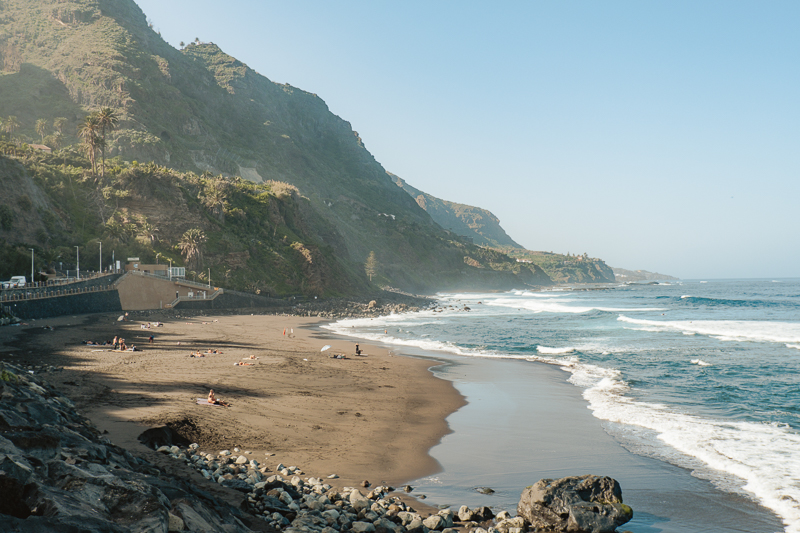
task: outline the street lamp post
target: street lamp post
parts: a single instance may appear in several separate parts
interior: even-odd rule
[[[211,285],[211,282],[210,267],[208,270],[208,286],[210,289]]]
[[[77,279],[80,280],[80,274],[79,255],[79,246],[75,246],[76,250],[76,258],[77,266],[76,264],[77,275]]]
[[[172,274],[172,259],[169,259],[170,266],[169,269],[169,280],[171,280]]]
[[[31,251],[31,284],[33,284],[34,280],[34,251],[33,247],[28,249]]]
[[[99,272],[101,273],[103,272],[102,265],[102,242],[98,240],[100,247],[99,268]]]

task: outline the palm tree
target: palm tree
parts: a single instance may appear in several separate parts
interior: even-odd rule
[[[202,258],[202,246],[206,241],[206,237],[203,231],[198,228],[193,228],[186,231],[181,238],[178,246],[187,263],[190,267],[199,263]]]
[[[3,129],[9,133],[9,140],[13,140],[13,134],[14,130],[20,127],[21,125],[18,120],[17,117],[12,115],[12,116],[7,117],[3,123]]]
[[[37,133],[41,136],[42,143],[44,144],[44,138],[47,132],[48,124],[46,119],[38,119],[35,124],[35,128]]]
[[[220,183],[213,183],[207,187],[202,198],[202,203],[211,210],[213,214],[217,216],[220,222],[224,222],[224,210],[227,198],[227,197]]]
[[[48,136],[49,142],[53,148],[58,149],[62,146],[63,142],[63,134],[59,131],[55,131],[52,135]]]
[[[53,127],[55,131],[59,133],[63,133],[63,128],[67,121],[68,120],[64,117],[58,117],[53,120]]]
[[[97,116],[93,114],[85,117],[84,122],[79,125],[78,132],[79,135],[82,139],[89,156],[92,167],[92,175],[95,176],[96,172],[96,150],[100,140],[97,135],[100,128]]]
[[[154,226],[150,223],[145,220],[141,224],[138,230],[138,236],[145,242],[151,245],[158,240],[156,233],[160,230]]]
[[[96,114],[101,133],[101,137],[103,141],[101,148],[102,173],[101,176],[104,177],[105,163],[105,153],[106,127],[110,130],[115,128],[119,122],[119,117],[115,111],[108,107],[100,109]]]

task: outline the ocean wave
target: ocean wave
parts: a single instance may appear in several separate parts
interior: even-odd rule
[[[641,330],[665,332],[674,331],[686,334],[701,334],[724,341],[750,341],[784,343],[800,343],[800,323],[756,321],[742,321],[726,320],[714,321],[710,320],[688,321],[660,321],[630,318],[620,314],[617,320],[630,324]]]
[[[698,297],[690,295],[684,295],[680,297],[681,303],[708,306],[741,307],[763,308],[778,307],[787,307],[797,308],[795,303],[765,300],[726,299],[722,298]]]
[[[613,423],[608,426],[621,440],[636,439],[637,451],[692,470],[696,475],[710,480],[723,489],[738,492],[745,491],[754,496],[760,503],[776,512],[787,523],[786,532],[800,533],[800,457],[796,452],[800,447],[800,435],[787,425],[719,420],[684,412],[664,404],[637,400],[630,396],[630,387],[619,370],[580,361],[591,353],[610,353],[604,342],[564,347],[536,345],[536,354],[511,354],[461,346],[454,343],[426,338],[404,339],[394,335],[386,324],[406,330],[421,322],[434,323],[432,311],[423,312],[368,319],[347,319],[324,326],[334,333],[392,345],[409,346],[428,351],[440,351],[463,356],[505,359],[522,359],[557,366],[570,373],[569,382],[583,389],[583,395],[596,418]],[[662,321],[635,319],[620,315],[617,319],[634,329],[658,332],[674,332],[740,341],[782,342],[788,347],[800,349],[800,324],[751,321]],[[692,359],[691,363],[700,366],[709,365],[700,359]],[[549,302],[546,298],[536,298],[537,302]],[[521,307],[516,300],[513,307]]]
[[[537,313],[547,312],[550,313],[561,313],[580,314],[595,311],[599,311],[615,313],[627,312],[664,311],[667,309],[661,308],[616,308],[597,306],[566,305],[576,300],[565,299],[551,300],[526,300],[506,298],[498,298],[494,300],[485,302],[489,306],[523,309]]]
[[[556,348],[541,346],[537,346],[537,352],[544,354],[550,354],[554,355],[572,353],[577,349],[573,347]]]
[[[444,352],[462,356],[509,359],[527,359],[527,354],[515,355],[500,353],[483,349],[474,349],[463,347],[451,342],[435,340],[426,338],[404,338],[396,337],[387,331],[374,333],[360,329],[358,324],[364,326],[375,327],[375,322],[369,322],[369,319],[345,319],[320,326],[335,334],[350,337],[354,337],[368,341],[396,346],[405,346],[417,348],[429,352]]]
[[[653,446],[654,442],[644,432],[641,437],[651,443],[647,447],[649,454],[694,471],[696,475],[708,479],[726,490],[744,490],[755,496],[762,504],[776,512],[785,522],[787,532],[800,532],[800,459],[795,452],[800,446],[800,436],[788,427],[764,423],[719,421],[694,415],[677,412],[662,404],[652,404],[636,401],[624,395],[628,388],[616,378],[584,371],[595,383],[585,390],[583,395],[595,416],[600,419],[628,426],[632,425],[653,432],[657,440],[670,447]],[[577,371],[569,381],[585,386],[587,375],[579,376]]]

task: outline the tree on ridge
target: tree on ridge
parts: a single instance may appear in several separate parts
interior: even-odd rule
[[[78,129],[78,134],[82,139],[86,150],[89,156],[92,168],[92,176],[96,176],[96,149],[100,143],[100,139],[97,134],[100,128],[98,120],[96,115],[92,114],[85,117],[84,121],[80,125]]]
[[[101,152],[101,160],[102,164],[101,169],[101,176],[104,177],[105,165],[106,130],[106,128],[113,129],[119,122],[119,118],[116,112],[112,108],[106,107],[101,109],[96,114],[101,133],[102,143],[100,144]]]

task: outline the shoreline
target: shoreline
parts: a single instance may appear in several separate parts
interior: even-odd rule
[[[340,479],[328,480],[335,486],[359,486],[365,478],[375,485],[399,485],[413,482],[417,489],[411,495],[395,492],[419,511],[436,512],[438,503],[494,506],[513,510],[521,488],[542,478],[593,473],[619,479],[627,502],[634,507],[634,521],[625,526],[632,532],[691,532],[697,524],[691,515],[715,506],[724,511],[717,517],[729,526],[707,531],[782,531],[771,512],[744,498],[719,491],[682,468],[627,452],[590,413],[577,388],[566,383],[564,371],[550,365],[515,361],[520,370],[510,374],[519,377],[532,367],[527,383],[550,392],[543,411],[552,409],[550,427],[538,420],[540,435],[522,435],[503,426],[493,427],[474,413],[486,410],[485,400],[463,372],[468,366],[478,370],[479,382],[497,384],[504,395],[510,393],[497,361],[466,358],[404,346],[361,344],[368,356],[359,358],[351,354],[358,339],[322,328],[327,319],[280,315],[243,315],[176,317],[155,331],[157,345],[162,340],[168,344],[150,352],[108,353],[74,343],[85,335],[124,328],[137,344],[148,332],[134,327],[142,321],[116,323],[116,315],[88,315],[30,322],[31,332],[14,328],[19,334],[36,333],[19,345],[27,352],[13,357],[32,359],[48,343],[56,358],[74,359],[75,367],[43,376],[76,401],[77,406],[114,442],[179,477],[186,476],[235,506],[238,496],[207,481],[178,462],[141,445],[135,438],[147,428],[183,421],[182,429],[203,436],[200,447],[211,452],[237,447],[254,452],[253,457],[273,470],[278,462],[301,467],[305,474],[323,478],[336,473]],[[521,442],[526,449],[532,447],[530,474],[518,488],[508,467]],[[203,386],[214,387],[218,396],[235,404],[229,409],[193,405],[187,386],[199,398],[208,391]],[[193,336],[209,346],[220,346],[223,354],[190,360],[188,352],[203,346],[184,343]],[[233,367],[230,356],[248,353],[262,351],[254,367]],[[180,379],[159,378],[157,394],[142,376],[188,370]],[[476,462],[490,442],[490,479]],[[450,493],[425,483],[437,473],[451,485]],[[331,359],[317,350],[326,343],[333,347],[325,353],[346,352],[351,359]],[[498,491],[493,496],[474,493],[473,486],[490,486]],[[495,421],[508,405],[493,405],[488,420]],[[231,320],[246,331],[257,331],[252,339],[231,328]],[[517,443],[508,449],[495,445],[497,437]],[[6,335],[0,335],[0,350],[6,359]],[[577,434],[565,428],[564,419],[576,425]],[[54,333],[40,327],[59,321]],[[764,527],[735,528],[742,521]],[[413,498],[424,492],[431,498],[424,502]],[[662,512],[655,512],[650,501],[658,501]],[[576,442],[590,443],[583,452]],[[147,320],[159,319],[150,312]],[[258,369],[259,375],[245,374]]]
[[[515,511],[521,490],[540,479],[589,474],[610,476],[620,482],[624,499],[634,510],[634,518],[623,527],[634,533],[693,533],[699,530],[715,533],[739,532],[781,533],[786,526],[778,515],[748,496],[723,490],[685,468],[628,450],[614,435],[609,424],[593,416],[579,388],[566,381],[570,374],[558,366],[538,361],[457,355],[447,351],[435,351],[403,344],[385,346],[411,355],[449,362],[432,369],[434,374],[453,383],[466,399],[466,406],[447,417],[452,432],[429,452],[441,461],[444,471],[438,475],[416,480],[417,492],[427,493],[431,504],[484,505]],[[476,492],[479,487],[489,487],[494,491],[490,496]]]
[[[0,356],[9,362],[45,367],[38,374],[64,393],[112,442],[184,476],[180,468],[137,441],[138,435],[149,428],[171,425],[208,451],[241,448],[274,471],[276,464],[297,465],[307,474],[324,478],[335,473],[339,479],[328,480],[335,486],[360,486],[362,482],[398,486],[441,469],[427,451],[450,431],[445,418],[465,402],[452,383],[435,377],[429,369],[437,363],[417,358],[396,356],[377,346],[363,345],[364,357],[354,356],[354,342],[333,339],[323,342],[316,327],[323,319],[278,315],[216,315],[170,318],[167,313],[148,313],[147,322],[161,321],[165,326],[142,330],[139,325],[146,320],[116,321],[117,315],[88,315],[29,321],[29,325],[3,329],[0,335]],[[111,339],[119,331],[128,343],[143,347],[141,352],[112,352],[103,347],[82,345],[81,341]],[[230,408],[196,405],[195,398],[205,397],[212,387],[219,397],[233,403]],[[211,348],[223,352],[190,359],[189,352]],[[419,510],[434,510],[399,491]],[[331,359],[327,353],[346,353],[349,359]],[[250,367],[233,366],[238,361],[256,363]],[[327,352],[319,352],[323,343],[333,345]],[[156,337],[153,346],[146,339],[151,333]],[[200,477],[196,482],[214,485]],[[46,371],[48,366],[64,370]]]

